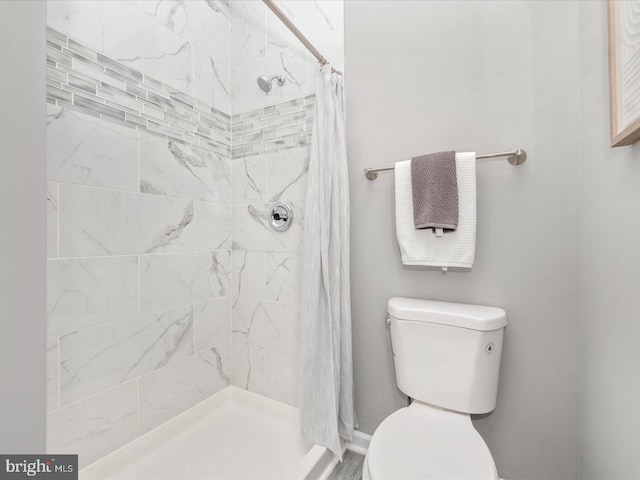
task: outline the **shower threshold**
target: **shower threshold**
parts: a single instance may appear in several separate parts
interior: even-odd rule
[[[272,479],[321,480],[328,476],[337,463],[334,456],[325,448],[305,442],[300,439],[297,409],[256,394],[231,386],[197,405],[173,419],[80,471],[80,480],[101,480],[222,479]]]

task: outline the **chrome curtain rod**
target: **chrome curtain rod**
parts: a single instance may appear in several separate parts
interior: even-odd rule
[[[494,153],[482,154],[476,156],[476,159],[486,159],[502,157],[506,156],[509,163],[514,166],[520,165],[526,161],[527,155],[523,149],[519,148],[511,151]],[[383,168],[368,168],[364,169],[364,174],[368,180],[375,180],[378,176],[379,172],[393,171],[395,167],[387,167]]]
[[[318,60],[321,65],[325,65],[329,63],[325,58],[297,27],[282,11],[275,3],[274,0],[262,0],[265,4],[284,24],[302,43],[314,56]],[[342,75],[342,72],[339,71],[332,67],[332,72]]]

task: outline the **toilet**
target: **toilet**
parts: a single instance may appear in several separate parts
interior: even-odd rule
[[[506,312],[500,308],[397,297],[389,300],[388,307],[390,330],[397,385],[402,392],[413,399],[412,403],[388,416],[374,432],[364,461],[363,480],[392,480],[396,479],[427,480],[499,480],[498,474],[491,454],[486,444],[472,424],[470,415],[490,412],[495,409],[504,329],[506,325]]]

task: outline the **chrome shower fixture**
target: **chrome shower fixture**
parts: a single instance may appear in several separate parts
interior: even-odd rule
[[[282,87],[286,82],[286,78],[282,75],[274,75],[270,76],[262,75],[257,78],[258,85],[267,95],[272,89],[272,84],[273,80],[277,80],[277,84]]]

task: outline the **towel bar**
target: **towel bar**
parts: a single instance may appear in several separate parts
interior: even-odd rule
[[[527,155],[525,150],[519,148],[511,151],[494,153],[482,154],[476,156],[476,159],[486,159],[506,156],[509,163],[514,166],[520,165],[526,161]],[[383,168],[368,168],[364,169],[364,174],[368,180],[375,180],[380,172],[392,171],[396,167],[385,167]]]

